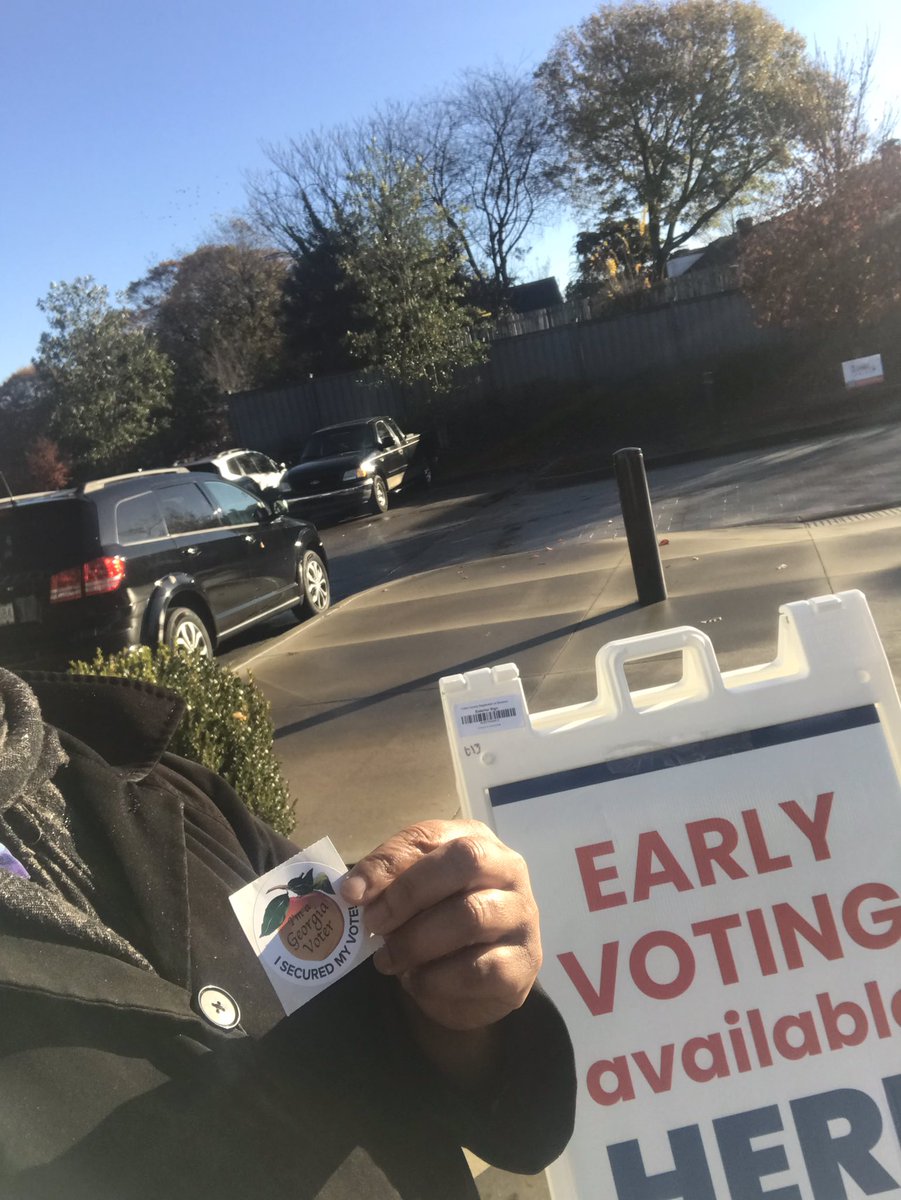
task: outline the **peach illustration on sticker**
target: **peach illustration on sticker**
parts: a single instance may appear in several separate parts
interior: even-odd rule
[[[315,873],[312,867],[284,884],[269,890],[268,894],[277,893],[268,903],[262,918],[259,934],[263,938],[275,932],[283,948],[296,958],[305,961],[320,962],[328,958],[337,948],[345,932],[345,919],[342,908],[336,900],[332,882],[324,872]]]

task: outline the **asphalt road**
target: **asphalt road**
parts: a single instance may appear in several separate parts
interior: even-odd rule
[[[551,487],[552,478],[545,482],[501,480],[496,488],[443,496],[439,488],[425,503],[420,492],[379,518],[352,519],[323,532],[337,599],[401,574],[513,552],[532,551],[600,538],[625,536],[613,479]],[[648,469],[649,480],[658,534],[758,523],[792,522],[901,504],[901,483],[897,467],[901,445],[901,427],[880,427],[766,450]]]
[[[351,518],[321,530],[330,561],[334,602],[401,576],[514,552],[546,553],[563,545],[625,536],[613,479],[565,483],[549,473],[544,479],[504,477],[451,488],[438,483],[429,495],[419,490],[395,501],[385,515]],[[741,525],[820,519],[843,513],[889,508],[901,504],[901,482],[897,466],[901,453],[901,426],[887,425],[703,460],[649,468],[648,474],[658,534]],[[233,643],[221,658],[232,665],[238,665],[294,625],[288,616]]]

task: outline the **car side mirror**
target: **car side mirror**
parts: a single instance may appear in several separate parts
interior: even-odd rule
[[[272,503],[272,512],[274,516],[284,516],[289,514],[289,506],[286,500],[282,498],[276,498]]]

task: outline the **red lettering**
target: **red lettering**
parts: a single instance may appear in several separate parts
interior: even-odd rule
[[[639,835],[637,852],[635,881],[633,899],[637,901],[646,900],[652,887],[671,884],[680,892],[692,890],[693,885],[658,831],[648,831]],[[651,868],[655,859],[661,864],[661,869],[656,871]]]
[[[829,899],[825,893],[811,898],[819,925],[818,929],[804,919],[790,904],[782,903],[773,906],[773,915],[789,969],[798,969],[804,965],[798,942],[799,934],[825,958],[831,961],[844,957]]]
[[[602,949],[600,977],[597,988],[591,983],[573,952],[565,952],[558,955],[558,959],[585,1004],[593,1016],[605,1015],[613,1011],[618,959],[619,942],[605,943]]]
[[[752,1009],[747,1011],[748,1024],[751,1032],[753,1044],[761,1066],[768,1067],[773,1065],[773,1060],[766,1036],[766,1032],[759,1009]]]
[[[727,930],[741,927],[741,917],[737,914],[730,914],[725,916],[694,923],[691,925],[692,933],[697,936],[710,935],[723,984],[732,984],[738,982],[738,974]]]
[[[732,855],[738,844],[738,833],[733,823],[723,818],[710,818],[687,823],[686,830],[701,886],[710,886],[716,882],[712,867],[715,862],[730,879],[747,878],[747,873],[735,860]],[[719,837],[719,841],[711,844],[706,840],[709,833]]]
[[[674,1044],[666,1044],[661,1047],[659,1072],[651,1063],[645,1051],[635,1052],[632,1057],[647,1082],[655,1093],[660,1093],[671,1090],[672,1085],[674,1058]]]
[[[881,949],[890,947],[901,939],[901,907],[896,905],[869,913],[869,923],[873,926],[887,926],[884,932],[879,933],[863,928],[860,910],[865,902],[871,900],[899,900],[899,894],[888,885],[879,883],[864,883],[849,891],[842,908],[842,917],[847,933],[856,944],[866,949]]]
[[[772,1035],[774,1044],[779,1054],[784,1058],[791,1060],[798,1060],[805,1057],[821,1054],[822,1050],[811,1012],[805,1011],[795,1015],[784,1016],[774,1023]],[[801,1042],[796,1045],[789,1040],[789,1033],[794,1030],[799,1031],[801,1035]]]
[[[869,1031],[869,1023],[863,1010],[859,1005],[849,1001],[833,1004],[829,994],[824,992],[816,996],[829,1047],[833,1051],[848,1045],[854,1046],[864,1041]],[[839,1022],[843,1018],[848,1018],[852,1024],[851,1030],[846,1032],[840,1027]]]
[[[826,831],[829,821],[834,792],[818,793],[812,818],[808,816],[796,801],[783,802],[779,805],[787,815],[810,842],[815,861],[823,861],[831,857],[826,837]]]
[[[778,969],[762,910],[758,909],[748,910],[746,915],[762,976],[768,976],[777,973]]]
[[[766,873],[791,867],[792,861],[789,855],[783,855],[773,858],[769,853],[762,827],[759,814],[754,810],[744,810],[742,815],[756,869],[759,874]]]
[[[717,1033],[704,1037],[692,1037],[684,1044],[681,1057],[683,1069],[688,1078],[701,1083],[717,1078],[729,1077],[730,1071],[721,1036]],[[705,1051],[711,1056],[709,1066],[701,1066],[698,1062],[698,1054]]]
[[[600,856],[612,854],[615,850],[612,840],[598,843],[577,847],[575,850],[583,887],[589,911],[597,911],[627,903],[627,898],[624,892],[603,893],[600,885],[604,881],[618,878],[616,866],[597,867],[595,860]]]
[[[881,994],[878,985],[875,981],[870,981],[865,984],[865,989],[872,1014],[875,1028],[879,1038],[887,1038],[891,1036],[891,1032]]]
[[[641,992],[653,999],[670,999],[683,994],[691,985],[695,976],[695,959],[687,942],[675,933],[661,930],[645,934],[635,943],[630,956],[630,971],[634,982]],[[652,951],[661,947],[671,950],[676,960],[676,974],[669,983],[661,983],[651,978],[646,960]]]
[[[730,1028],[728,1033],[739,1072],[745,1073],[751,1070],[752,1066],[743,1034],[739,1028]],[[736,1025],[740,1022],[740,1014],[735,1010],[729,1010],[723,1015],[727,1024]]]
[[[588,1069],[586,1080],[587,1089],[592,1099],[597,1103],[604,1106],[611,1106],[619,1102],[635,1099],[634,1087],[632,1083],[627,1060],[624,1056],[618,1056],[612,1060],[600,1060],[592,1064]],[[613,1090],[609,1091],[604,1087],[604,1074],[612,1074],[616,1082]]]

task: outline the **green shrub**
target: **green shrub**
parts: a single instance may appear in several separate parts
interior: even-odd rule
[[[75,661],[68,666],[72,674],[122,677],[150,682],[172,690],[186,702],[187,708],[168,749],[205,766],[226,778],[252,811],[282,834],[290,834],[294,824],[290,796],[273,749],[274,732],[268,702],[251,679],[245,683],[230,670],[199,654],[173,653],[166,648],[141,646],[105,658],[99,650],[91,662]]]

